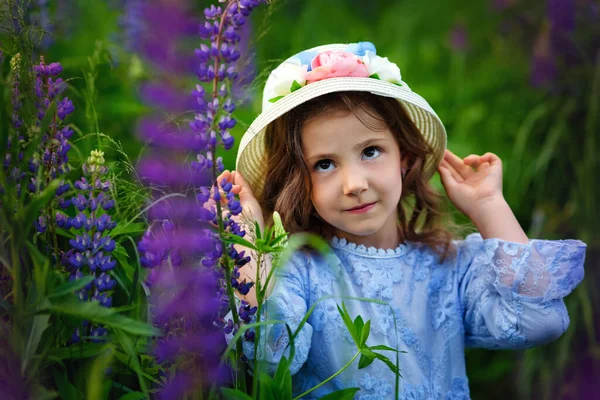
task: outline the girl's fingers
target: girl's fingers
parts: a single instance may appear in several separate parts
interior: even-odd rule
[[[463,159],[457,156],[449,150],[446,150],[444,156],[443,160],[444,160],[452,167],[453,171],[457,173],[464,179],[468,178],[472,173],[472,168],[464,163]]]
[[[238,171],[234,171],[232,174],[233,178],[233,184],[239,186],[239,191],[238,193],[240,197],[240,201],[243,205],[246,201],[255,200],[251,187],[249,185]]]
[[[463,159],[464,163],[469,166],[476,170],[479,170],[481,166],[487,163],[489,167],[493,163],[501,162],[500,158],[496,155],[488,152],[481,156],[473,154],[468,156]]]
[[[464,164],[476,169],[480,164],[482,160],[480,156],[473,154],[471,154],[463,159]]]
[[[447,166],[442,163],[443,164],[440,164],[438,168],[438,172],[440,173],[441,179],[443,185],[446,189],[446,191],[450,188],[454,186],[456,183],[456,181],[450,170]]]
[[[482,157],[481,155],[480,160],[483,164],[483,162],[487,162],[491,165],[498,163],[502,164],[501,163],[501,160],[496,154],[488,152],[489,153],[485,153]]]
[[[224,177],[228,182],[231,178],[232,173],[228,170],[224,170],[217,178],[219,185]]]
[[[459,182],[459,183],[464,181],[464,177],[445,159],[444,158],[440,164],[440,166],[444,168],[448,171],[455,182]]]

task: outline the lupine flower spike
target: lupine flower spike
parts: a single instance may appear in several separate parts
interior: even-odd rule
[[[105,178],[106,169],[103,151],[93,150],[82,168],[84,175],[81,179],[75,182],[76,195],[71,198],[71,202],[76,211],[76,216],[71,218],[59,211],[55,213],[56,222],[59,227],[77,231],[75,239],[70,240],[71,249],[62,255],[63,264],[70,271],[70,280],[78,280],[89,274],[95,278],[92,282],[77,293],[81,301],[96,301],[104,307],[112,307],[112,292],[116,285],[116,281],[111,277],[111,272],[116,265],[116,261],[112,258],[111,253],[115,248],[115,242],[110,236],[110,231],[116,227],[116,223],[112,219],[109,213],[115,204],[109,193],[111,182]],[[90,336],[94,341],[98,341],[109,332],[103,326],[85,324],[81,327],[86,331],[82,333],[79,327],[72,337],[73,342],[81,341],[81,336]]]

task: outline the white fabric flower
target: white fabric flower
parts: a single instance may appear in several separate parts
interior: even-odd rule
[[[305,76],[307,72],[308,66],[302,64],[299,58],[293,57],[283,63],[274,70],[271,73],[264,90],[263,103],[269,103],[269,100],[280,96],[284,96],[291,93],[291,87],[294,81],[296,81],[302,86],[304,86],[306,82]]]
[[[376,74],[380,78],[378,79],[394,83],[402,83],[400,69],[395,63],[389,61],[387,57],[383,57],[377,56],[373,51],[366,51],[363,61],[367,67],[370,76]]]

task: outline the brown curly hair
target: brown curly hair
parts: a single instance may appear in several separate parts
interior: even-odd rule
[[[329,240],[335,233],[332,227],[319,217],[311,201],[312,187],[309,168],[305,161],[302,149],[301,134],[306,123],[316,117],[333,112],[352,112],[359,118],[357,110],[363,110],[379,122],[383,122],[392,133],[397,141],[403,158],[409,167],[408,172],[403,181],[403,190],[398,207],[400,228],[405,240],[431,246],[443,259],[453,252],[452,241],[454,235],[450,229],[442,227],[442,219],[446,214],[441,211],[445,199],[433,189],[423,174],[425,160],[433,154],[433,150],[425,140],[398,100],[363,92],[338,92],[317,97],[291,110],[268,125],[265,135],[266,167],[267,174],[264,189],[255,195],[263,209],[263,215],[270,216],[275,209],[280,213],[284,226],[289,233],[306,232],[315,233]],[[361,118],[362,123],[372,129],[377,127],[368,126],[366,121]]]

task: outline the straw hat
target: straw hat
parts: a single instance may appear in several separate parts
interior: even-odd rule
[[[387,58],[376,56],[374,44],[367,42],[361,42],[353,44],[335,44],[320,46],[307,50],[289,58],[272,71],[266,83],[263,95],[262,112],[252,123],[241,139],[236,160],[236,168],[244,177],[255,193],[259,193],[264,186],[266,160],[265,156],[264,135],[268,124],[295,107],[319,96],[339,91],[355,91],[368,92],[382,96],[396,98],[404,107],[408,115],[420,130],[426,140],[434,150],[434,156],[427,160],[425,166],[425,175],[432,176],[443,156],[446,145],[446,131],[440,119],[424,98],[415,93],[402,81],[399,68]]]

